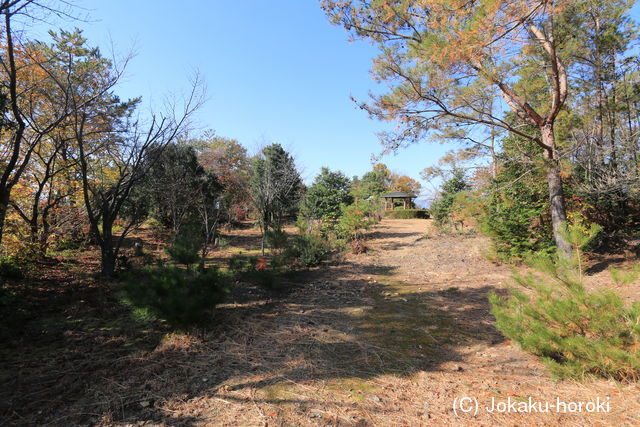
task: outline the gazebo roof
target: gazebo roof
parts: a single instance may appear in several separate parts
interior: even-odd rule
[[[415,198],[416,196],[414,195],[399,191],[395,191],[397,192],[392,192],[380,195],[381,198]]]

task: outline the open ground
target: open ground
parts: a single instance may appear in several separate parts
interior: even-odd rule
[[[510,283],[511,268],[487,261],[483,255],[489,243],[485,237],[473,234],[439,234],[428,220],[385,220],[374,227],[369,237],[369,251],[362,255],[349,255],[338,262],[288,277],[281,291],[268,291],[248,283],[237,283],[229,300],[216,310],[213,328],[188,334],[173,332],[159,322],[142,328],[118,301],[117,284],[103,281],[86,271],[87,262],[97,263],[90,252],[49,265],[46,276],[16,285],[14,291],[28,298],[37,313],[25,308],[11,319],[15,331],[3,337],[0,400],[0,424],[31,425],[429,425],[457,424],[470,425],[640,425],[640,386],[601,380],[558,382],[550,378],[542,363],[503,337],[494,327],[487,299],[489,292],[505,292]],[[584,402],[597,400],[609,402],[609,412],[490,413],[484,408],[494,402],[527,402],[529,398],[537,402]],[[216,263],[236,253],[256,251],[260,233],[251,227],[229,233],[227,250],[214,253]],[[614,286],[600,264],[625,264],[624,257],[591,261],[590,287]],[[480,408],[476,414],[454,411],[454,403],[465,397],[476,398]],[[616,288],[629,299],[639,298],[633,286]]]

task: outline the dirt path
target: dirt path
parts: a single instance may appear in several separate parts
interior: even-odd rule
[[[200,397],[182,402],[167,402],[167,409],[190,416],[197,423],[261,425],[428,425],[432,424],[505,425],[640,425],[640,387],[633,385],[624,387],[605,381],[582,384],[552,381],[538,361],[505,340],[493,327],[487,300],[488,293],[503,290],[509,278],[509,270],[486,261],[480,254],[487,243],[485,238],[477,236],[441,236],[433,231],[429,222],[421,220],[385,220],[374,230],[368,255],[349,257],[345,263],[318,271],[310,283],[302,286],[264,312],[251,314],[235,334],[222,343],[226,354],[223,366],[236,365],[235,373]],[[487,412],[493,402],[524,402],[530,397],[535,401],[556,404],[558,398],[567,403],[599,399],[609,403],[610,413],[556,413],[552,407],[547,414]],[[454,400],[465,397],[477,399],[480,408],[476,416],[453,410]],[[476,401],[464,400],[465,408]]]
[[[61,391],[47,401],[24,399],[10,402],[10,423],[56,424],[145,425],[410,425],[640,425],[640,386],[601,381],[583,384],[551,381],[540,362],[506,340],[493,327],[487,300],[489,292],[502,292],[509,282],[510,270],[490,263],[480,255],[488,243],[483,236],[438,235],[426,220],[385,220],[372,231],[369,253],[292,278],[288,290],[273,294],[256,287],[240,288],[231,301],[217,310],[218,327],[200,336],[173,334],[145,348],[131,347],[118,328],[99,328],[103,348],[110,348],[114,357],[79,350],[71,339],[99,340],[85,329],[62,331],[57,354],[46,363],[67,375],[60,378],[78,387],[82,394],[66,395]],[[609,403],[609,413],[558,413],[551,407],[548,413],[513,413],[487,412],[493,401],[516,404],[528,399],[551,404],[596,400]],[[474,416],[475,400],[461,401],[473,413],[454,412],[454,401],[464,398],[477,399],[479,412]],[[239,241],[254,242],[255,231],[243,230]],[[27,363],[34,369],[45,363],[42,354]],[[22,395],[39,396],[26,389],[15,382]],[[72,377],[78,366],[86,366],[81,377]],[[42,350],[24,348],[25,354]],[[91,359],[100,356],[100,366]]]

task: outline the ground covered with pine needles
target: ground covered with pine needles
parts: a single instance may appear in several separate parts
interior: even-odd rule
[[[640,385],[590,379],[580,382],[551,380],[542,363],[507,340],[495,329],[486,296],[491,292],[505,293],[510,281],[510,268],[488,262],[483,255],[489,243],[484,237],[471,234],[439,234],[427,220],[409,220],[385,220],[371,231],[368,254],[347,256],[344,260],[288,277],[280,290],[270,291],[249,283],[237,283],[228,301],[217,309],[211,328],[177,334],[161,322],[143,322],[132,317],[118,299],[118,284],[97,279],[91,272],[96,266],[93,252],[56,259],[32,272],[28,279],[12,284],[12,295],[21,301],[3,322],[11,327],[2,334],[0,378],[0,425],[424,425],[452,423],[471,425],[558,425],[640,425]],[[606,400],[611,404],[609,413],[490,413],[482,408],[495,401],[525,401],[530,398],[540,402]],[[229,248],[213,254],[212,262],[220,262],[238,252],[252,253],[258,245],[257,230],[245,229],[228,233]],[[591,260],[589,287],[615,286],[602,266],[623,266],[631,261],[623,255]],[[454,400],[467,396],[478,400],[480,409],[476,415],[453,412]],[[634,284],[615,288],[629,300],[640,299]]]

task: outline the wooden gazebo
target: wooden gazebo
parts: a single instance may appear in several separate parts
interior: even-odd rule
[[[395,201],[399,199],[403,201],[403,208],[406,209],[412,205],[412,200],[417,196],[400,191],[392,192],[380,195],[385,201],[385,210],[393,210],[395,206]]]

